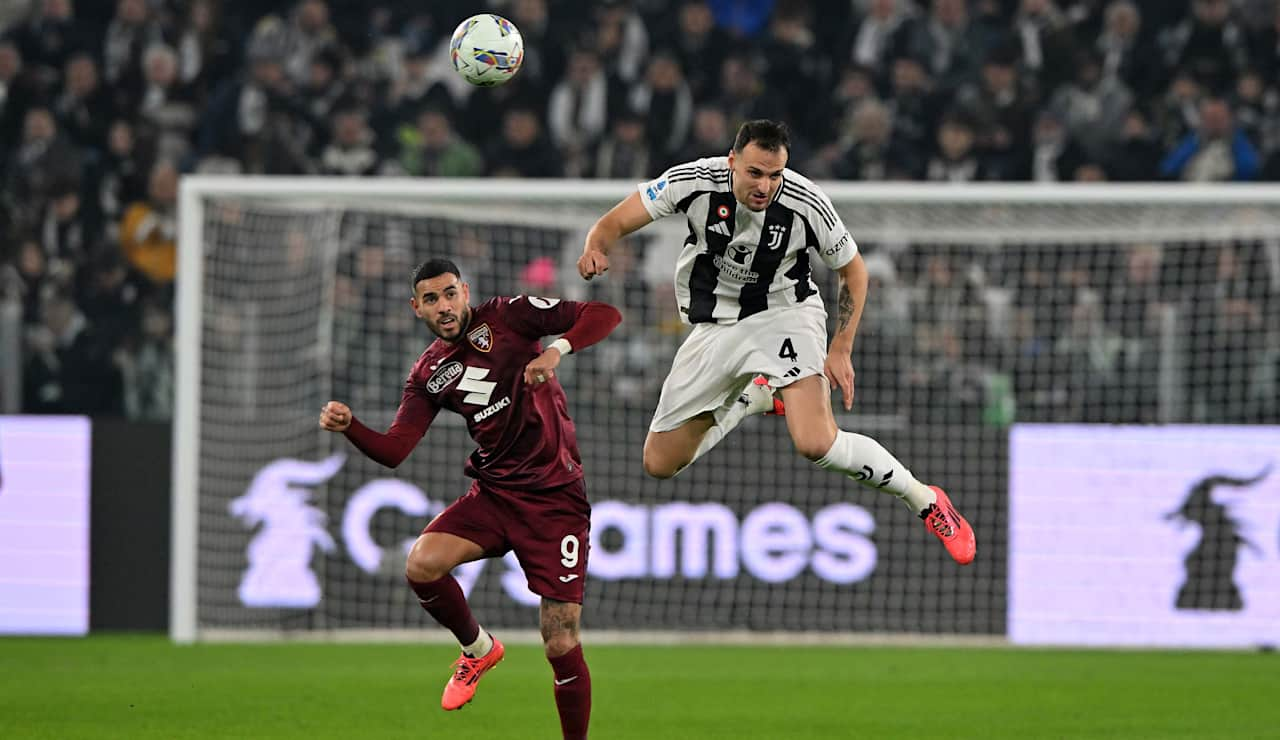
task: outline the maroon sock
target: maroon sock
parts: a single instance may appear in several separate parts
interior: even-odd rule
[[[464,594],[456,580],[449,574],[435,581],[423,582],[407,579],[410,586],[417,595],[421,606],[441,625],[451,631],[462,645],[471,645],[479,636],[479,626],[471,611]]]
[[[562,656],[548,658],[554,672],[555,680],[554,694],[563,734],[564,740],[586,740],[591,707],[591,682],[589,670],[583,655],[581,644]]]

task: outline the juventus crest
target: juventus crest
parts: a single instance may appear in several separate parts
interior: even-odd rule
[[[783,224],[771,224],[767,227],[768,233],[768,240],[766,244],[768,249],[775,249],[782,245],[787,229]]]

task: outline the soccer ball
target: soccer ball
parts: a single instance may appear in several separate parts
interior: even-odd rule
[[[485,87],[500,85],[510,80],[519,69],[523,60],[523,39],[518,29],[509,20],[493,14],[479,14],[466,19],[457,27],[452,36],[450,46],[451,59],[455,69],[469,84]]]

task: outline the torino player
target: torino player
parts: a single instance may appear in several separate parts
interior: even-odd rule
[[[618,310],[604,303],[563,301],[533,297],[495,298],[471,309],[469,287],[452,261],[434,258],[417,267],[412,278],[411,308],[437,338],[416,362],[406,382],[400,406],[390,429],[383,435],[361,424],[345,404],[331,400],[321,412],[320,427],[343,434],[366,456],[393,469],[407,457],[442,408],[462,415],[477,448],[468,458],[464,471],[475,480],[468,491],[430,522],[409,552],[405,575],[425,610],[458,638],[463,650],[441,699],[444,710],[459,709],[473,698],[479,678],[504,658],[504,645],[477,623],[451,571],[462,563],[516,552],[531,590],[541,596],[541,632],[555,678],[554,695],[565,739],[587,737],[592,687],[578,636],[587,560],[590,511],[574,426],[567,412],[565,394],[554,375],[563,355],[586,348],[607,336],[622,321]],[[544,350],[539,341],[544,336],[564,333]]]

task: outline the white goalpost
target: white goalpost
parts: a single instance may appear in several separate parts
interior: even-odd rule
[[[945,486],[979,532],[979,560],[959,570],[897,500],[820,471],[795,455],[782,422],[754,418],[677,480],[646,479],[639,455],[656,396],[682,335],[670,284],[675,259],[689,226],[675,217],[646,228],[618,247],[605,280],[581,282],[573,265],[590,224],[636,185],[617,181],[441,180],[188,176],[180,187],[172,532],[171,638],[185,643],[222,635],[338,638],[436,630],[402,581],[404,549],[432,516],[467,489],[461,466],[472,446],[461,423],[441,415],[407,462],[396,471],[383,470],[315,423],[324,400],[344,400],[373,428],[387,428],[409,367],[431,338],[408,309],[410,267],[431,255],[455,258],[477,304],[494,295],[532,294],[611,301],[626,317],[616,335],[567,363],[562,377],[579,434],[594,516],[583,626],[627,636],[664,634],[697,640],[805,638],[814,634],[943,635],[962,640],[1002,640],[1050,609],[1035,587],[1037,565],[1057,556],[1035,548],[1055,535],[1027,515],[1042,494],[1022,489],[1033,451],[1080,425],[1242,425],[1280,422],[1280,186],[966,184],[962,185],[823,183],[867,260],[873,286],[854,355],[858,392],[853,413],[836,410],[840,427],[876,436],[923,480]],[[456,574],[482,622],[497,629],[531,629],[537,603],[511,557],[464,565]],[[1165,557],[1177,582],[1173,610],[1230,608],[1233,583],[1178,576],[1190,545]],[[1187,485],[1174,481],[1158,514],[1186,511]],[[815,281],[832,307],[836,281],[815,258]],[[1065,473],[1045,489],[1069,497]]]

